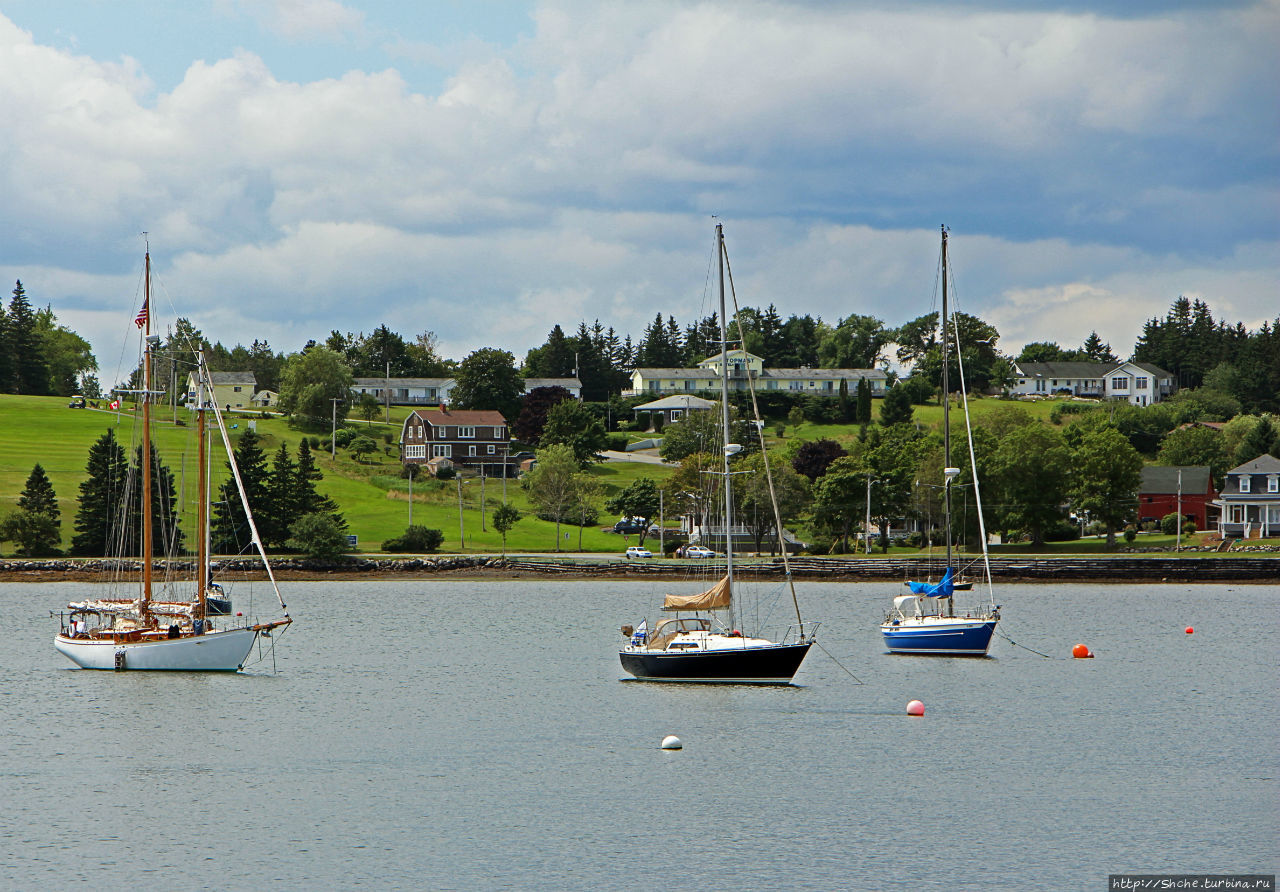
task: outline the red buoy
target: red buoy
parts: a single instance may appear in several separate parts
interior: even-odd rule
[[[911,700],[907,706],[907,714],[910,716],[915,716],[919,717],[924,715],[925,711],[924,703],[918,700]]]
[[[1187,626],[1185,630],[1186,635],[1190,635],[1194,633],[1194,628],[1191,626]]]
[[[1072,648],[1072,656],[1076,659],[1080,659],[1093,658],[1094,656],[1086,645],[1078,643]]]

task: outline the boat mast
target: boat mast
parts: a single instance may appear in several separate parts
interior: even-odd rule
[[[150,284],[150,257],[148,248],[145,258],[143,320],[144,333],[143,377],[141,391],[143,417],[142,454],[142,491],[141,495],[142,533],[143,590],[139,609],[145,616],[152,596],[152,565],[153,553],[152,532],[150,408],[151,370],[151,331],[149,306]]]
[[[205,410],[204,405],[205,396],[202,372],[203,362],[198,360],[197,377],[196,425],[198,448],[198,531],[197,608],[195,618],[201,620],[205,618],[207,607],[207,586],[209,581],[208,492],[209,477]]]
[[[948,471],[952,466],[950,461],[949,390],[949,349],[948,326],[949,319],[948,296],[948,259],[947,230],[944,223],[941,227],[941,258],[942,268],[941,311],[942,359],[943,433],[944,443],[944,479],[946,559],[946,568],[952,568],[952,502],[951,485],[953,477]],[[952,599],[947,597],[947,614],[952,615]]]
[[[733,586],[732,503],[731,480],[729,465],[730,423],[728,400],[728,347],[724,275],[724,246],[722,224],[716,223],[716,240],[719,286],[719,312],[721,355],[720,369],[722,398],[721,402],[723,434],[722,465],[724,478],[726,575],[730,594],[730,626],[735,625],[733,611]]]

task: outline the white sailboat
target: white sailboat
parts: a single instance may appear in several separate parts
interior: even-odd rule
[[[238,671],[243,667],[257,641],[292,623],[254,524],[224,421],[213,398],[208,371],[201,353],[196,354],[199,381],[196,426],[198,448],[199,512],[198,552],[190,600],[160,600],[154,597],[151,498],[151,378],[152,354],[160,339],[150,333],[150,251],[145,258],[144,303],[136,321],[145,330],[140,394],[142,437],[141,487],[142,521],[142,563],[137,597],[126,599],[97,598],[71,602],[66,613],[59,613],[60,627],[53,646],[80,668],[121,670]],[[209,618],[208,485],[206,415],[211,412],[226,450],[254,542],[280,606],[281,618],[264,622],[215,625]]]
[[[723,432],[722,467],[725,544],[725,575],[705,591],[689,595],[668,594],[661,609],[674,615],[649,627],[647,621],[621,627],[626,642],[618,654],[623,668],[638,679],[646,681],[750,684],[790,684],[814,641],[816,624],[806,625],[801,615],[785,545],[781,549],[786,581],[795,608],[796,624],[775,641],[759,633],[745,633],[738,628],[735,613],[736,587],[732,528],[733,508],[731,458],[743,449],[741,445],[729,442],[730,422],[728,395],[728,341],[726,325],[725,276],[726,258],[722,226],[716,224],[716,248],[719,267],[721,426]],[[776,500],[771,498],[776,528],[781,537],[783,527]],[[765,449],[765,469],[773,495],[772,474]],[[757,406],[755,433],[763,438]],[[755,405],[754,382],[749,379],[752,401]]]

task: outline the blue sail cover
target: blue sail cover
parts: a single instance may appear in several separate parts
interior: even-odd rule
[[[910,582],[909,587],[914,595],[929,597],[951,597],[954,590],[954,568],[948,566],[943,577],[939,582],[935,584],[920,582]]]

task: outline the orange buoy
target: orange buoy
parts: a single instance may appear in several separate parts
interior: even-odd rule
[[[907,706],[907,714],[910,716],[915,716],[919,717],[924,715],[925,711],[924,703],[918,700],[911,700]]]
[[[1072,656],[1077,659],[1093,658],[1094,656],[1087,646],[1081,643],[1077,643],[1072,650]]]
[[[1194,633],[1194,628],[1191,626],[1187,626],[1185,630],[1186,635],[1190,635]]]

